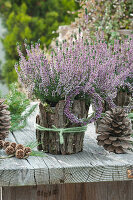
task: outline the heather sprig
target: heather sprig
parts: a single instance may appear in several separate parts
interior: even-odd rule
[[[68,97],[67,95],[66,101],[66,105],[64,111],[65,114],[70,121],[77,124],[81,125],[85,125],[89,123],[93,122],[98,119],[101,115],[102,111],[102,99],[96,92],[95,94],[95,89],[93,87],[87,91],[87,92],[91,98],[93,103],[95,106],[95,113],[91,113],[93,114],[86,119],[79,119],[72,113],[71,112],[72,103],[76,95],[77,96],[80,92],[84,92],[85,93],[84,87],[78,87],[74,90],[76,91],[71,92],[71,93]]]
[[[51,55],[48,59],[43,51],[39,47],[38,42],[34,47],[33,43],[29,49],[25,43],[26,53],[26,58],[22,53],[18,45],[18,51],[20,58],[19,64],[15,66],[16,70],[18,73],[20,81],[26,86],[29,91],[43,102],[47,102],[51,105],[55,105],[58,101],[62,99],[66,99],[66,104],[65,113],[68,118],[72,121],[76,123],[81,123],[81,121],[72,114],[70,109],[73,98],[82,97],[82,99],[85,99],[87,94],[93,102],[96,110],[96,115],[91,119],[89,121],[96,120],[100,115],[102,111],[102,100],[107,100],[111,106],[114,106],[112,99],[114,98],[117,92],[117,88],[123,86],[127,77],[132,77],[133,67],[132,69],[133,53],[133,37],[124,41],[121,44],[119,41],[115,41],[113,46],[108,46],[105,40],[97,37],[97,41],[93,42],[88,39],[85,40],[80,34],[79,36],[74,38],[72,36],[70,45],[68,47],[67,41],[63,41],[63,43],[59,45],[57,44],[56,48],[52,51]]]

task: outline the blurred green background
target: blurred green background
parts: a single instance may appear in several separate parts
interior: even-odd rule
[[[41,42],[41,47],[43,49],[45,45],[47,49],[48,48],[53,38],[55,38],[59,35],[56,32],[59,26],[64,25],[70,24],[74,20],[78,13],[72,14],[70,13],[79,9],[79,4],[72,0],[39,0],[41,1],[35,0],[0,0],[0,36],[1,40],[0,45],[0,59],[2,63],[0,69],[0,89],[4,88],[2,92],[7,93],[7,87],[3,86],[1,81],[4,80],[6,83],[8,85],[13,82],[17,81],[17,75],[14,68],[14,64],[18,61],[18,56],[16,48],[17,41],[20,44],[24,43],[25,38],[29,44],[31,42],[37,42],[39,38]]]

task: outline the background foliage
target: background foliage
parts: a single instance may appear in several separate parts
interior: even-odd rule
[[[111,0],[113,1],[107,0],[89,0],[85,1],[83,0],[82,5],[85,10],[85,14],[87,15],[87,28],[89,28],[91,35],[94,35],[94,32],[97,31],[103,31],[106,39],[107,39],[108,42],[112,42],[115,39],[120,39],[119,29],[133,29],[133,1],[131,0]]]
[[[3,76],[8,84],[12,82],[17,80],[17,76],[14,67],[15,62],[18,61],[18,57],[16,49],[16,44],[19,40],[19,43],[23,43],[26,37],[28,43],[31,41],[35,42],[39,39],[41,40],[41,44],[45,44],[48,47],[54,37],[57,37],[57,33],[55,32],[59,26],[59,25],[68,24],[75,18],[75,15],[69,14],[68,15],[67,11],[77,10],[78,4],[73,0],[39,0],[41,1],[35,0],[0,0],[0,11],[2,14],[4,21],[4,23],[7,29],[7,33],[3,41],[4,46],[6,54],[6,62],[3,67],[3,73],[2,71]]]
[[[80,28],[83,34],[84,35],[88,34],[88,30],[91,37],[93,39],[96,32],[96,31],[100,31],[104,32],[104,35],[107,41],[110,43],[115,39],[121,39],[120,33],[119,30],[122,29],[128,29],[133,30],[133,1],[131,0],[85,0],[81,0],[80,3],[81,8],[78,11],[78,17],[71,24],[67,29],[67,33],[64,37],[63,39],[67,39],[70,37],[72,30],[76,32],[77,27],[81,27]],[[59,29],[59,33],[62,34],[64,30],[63,29]]]

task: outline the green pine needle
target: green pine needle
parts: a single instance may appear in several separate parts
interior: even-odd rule
[[[37,141],[32,141],[34,142],[31,142],[24,146],[29,147],[32,149],[38,146],[39,145]]]
[[[42,151],[43,152],[39,151],[41,152],[32,150],[32,153],[31,151],[30,156],[34,156],[43,157],[47,155]]]
[[[19,130],[25,127],[27,123],[27,119],[36,108],[37,107],[37,103],[36,105],[33,105],[29,110],[24,113],[26,114],[20,115],[16,115],[12,114],[14,115],[11,114],[11,126],[10,130],[12,131]]]
[[[31,151],[30,156],[36,156],[43,157],[47,155],[42,151],[43,152],[39,151],[33,150],[34,148],[41,144],[40,142],[39,145],[37,141],[32,141],[34,142],[31,142],[24,146],[29,147],[32,149],[32,153]]]

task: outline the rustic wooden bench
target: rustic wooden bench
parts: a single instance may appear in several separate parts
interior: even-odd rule
[[[0,187],[2,187],[2,200],[133,200],[133,183],[132,179],[133,177],[132,173],[133,165],[133,153],[129,151],[127,154],[119,155],[114,155],[116,154],[106,152],[103,148],[97,145],[94,124],[90,124],[85,135],[84,146],[84,151],[73,155],[55,155],[47,154],[43,157],[38,157],[30,156],[29,158],[21,160],[14,158],[0,160]],[[35,117],[38,111],[36,110],[30,117],[28,120],[28,125],[20,131],[16,131],[10,134],[7,140],[14,141],[18,143],[27,144],[28,142],[35,141],[35,130],[34,125],[35,121]],[[3,151],[0,151],[0,155],[2,155]]]

